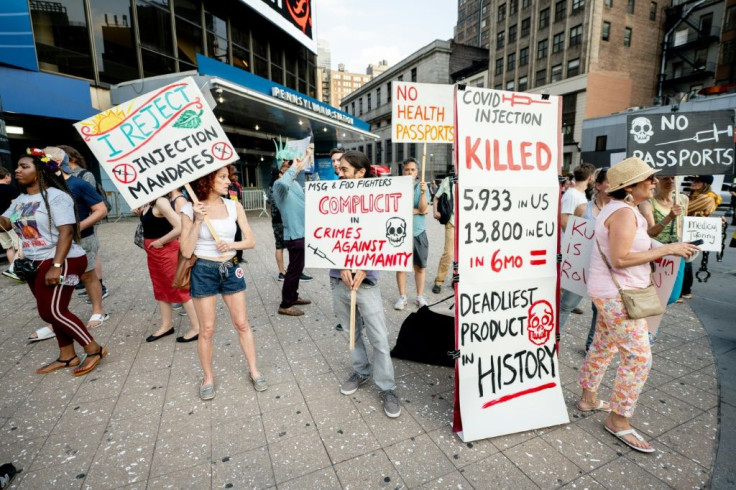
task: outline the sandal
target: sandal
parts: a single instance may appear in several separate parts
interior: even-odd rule
[[[48,374],[57,370],[76,366],[80,364],[80,362],[73,364],[72,363],[75,359],[79,359],[77,355],[75,355],[71,358],[66,360],[60,358],[36,370],[36,374]],[[59,363],[60,365],[54,367],[50,367],[55,363]]]
[[[582,408],[581,404],[582,400],[579,400],[576,405],[577,409],[582,412],[593,412],[597,411],[610,412],[611,410],[609,403],[602,400],[598,400],[597,406],[592,406],[586,409]]]
[[[101,326],[105,321],[109,319],[109,314],[105,313],[99,314],[100,313],[91,315],[90,319],[86,325],[87,329],[95,328]],[[95,325],[91,325],[94,321]]]
[[[624,438],[625,436],[630,435],[634,437],[637,441],[641,442],[646,443],[645,439],[634,429],[632,428],[626,430],[616,431],[610,428],[604,424],[605,429],[615,437],[627,446],[634,450],[644,453],[652,453],[656,451],[655,448],[651,447],[647,448],[638,446]]]
[[[27,339],[31,342],[36,342],[56,337],[55,333],[49,326],[45,326],[40,328],[34,332],[36,336],[34,338],[32,333]]]
[[[94,370],[100,362],[104,356],[108,355],[108,351],[104,347],[100,346],[98,352],[86,355],[85,360],[90,357],[98,357],[95,361],[86,368],[82,369],[77,369],[73,371],[73,375],[76,377],[85,375]]]

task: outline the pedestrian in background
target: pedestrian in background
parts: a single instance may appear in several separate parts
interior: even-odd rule
[[[22,279],[13,272],[13,262],[15,258],[17,249],[20,249],[20,242],[18,236],[11,228],[6,231],[0,230],[0,246],[5,250],[7,259],[9,263],[9,268],[1,273],[6,277],[23,283]],[[4,167],[0,166],[0,210],[4,210],[8,208],[12,202],[19,194],[18,190],[12,185],[10,172]]]
[[[691,182],[689,201],[687,209],[687,216],[692,217],[710,217],[716,210],[722,200],[720,196],[710,189],[714,179],[712,175],[696,175]],[[682,289],[681,298],[688,299],[692,298],[692,288],[694,281],[694,276],[692,266],[692,262],[686,262],[685,266]]]
[[[438,201],[442,196],[446,196],[452,204],[452,212],[447,222],[443,225],[445,230],[444,235],[444,246],[442,255],[439,262],[437,272],[432,289],[433,294],[439,294],[444,283],[448,272],[451,268],[454,255],[455,234],[454,209],[454,198],[456,189],[456,185],[452,176],[447,176],[441,182],[434,196],[433,203],[433,213],[435,219],[440,220],[441,216],[438,207]]]

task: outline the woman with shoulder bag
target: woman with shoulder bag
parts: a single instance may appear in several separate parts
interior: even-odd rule
[[[73,197],[61,174],[60,163],[45,155],[42,149],[30,149],[27,156],[20,157],[15,174],[16,181],[23,187],[23,192],[0,217],[0,228],[7,229],[12,225],[21,240],[24,258],[15,260],[25,265],[15,268],[16,273],[22,272],[36,300],[37,309],[41,318],[53,326],[59,348],[59,358],[36,370],[36,374],[45,374],[64,368],[74,367],[73,376],[82,376],[94,370],[108,351],[96,342],[85,325],[68,307],[75,286],[84,272],[87,264],[86,253],[79,244],[79,224]],[[75,351],[73,341],[82,345],[86,355],[80,360]]]
[[[611,411],[604,423],[605,429],[633,449],[645,453],[655,451],[630,425],[629,418],[633,415],[638,397],[648,376],[652,360],[646,318],[632,318],[629,305],[625,304],[623,296],[646,290],[651,284],[651,262],[666,255],[673,255],[686,258],[697,252],[698,248],[688,243],[673,243],[654,249],[647,233],[647,222],[638,210],[637,205],[651,198],[657,181],[653,174],[658,173],[639,158],[629,158],[611,167],[607,175],[610,186],[607,191],[612,200],[603,207],[596,220],[595,233],[596,244],[591,254],[588,292],[598,311],[598,317],[595,334],[579,375],[579,383],[584,391],[576,407],[582,411]],[[620,361],[609,404],[597,398],[597,390],[608,366],[618,351]]]
[[[203,371],[203,378],[199,391],[201,400],[214,399],[215,391],[212,361],[213,351],[213,337],[215,329],[217,294],[221,295],[229,311],[248,365],[250,378],[257,392],[267,390],[266,378],[258,371],[254,338],[247,316],[244,271],[238,266],[234,251],[254,248],[255,241],[243,208],[234,201],[225,198],[230,183],[226,166],[191,183],[194,193],[199,201],[195,204],[187,203],[182,209],[182,233],[180,241],[181,254],[185,257],[197,256],[196,261],[191,269],[190,292],[200,324],[198,351]],[[237,227],[241,230],[243,237],[242,241],[234,241]],[[218,236],[216,240],[211,230]]]

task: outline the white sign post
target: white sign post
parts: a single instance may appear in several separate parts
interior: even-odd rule
[[[459,271],[457,324],[458,371],[460,420],[456,417],[454,429],[465,442],[569,422],[562,391],[556,345],[558,297],[558,223],[559,189],[557,177],[561,154],[560,138],[561,98],[467,87],[456,89],[456,165],[458,177],[456,220]]]
[[[702,251],[706,251],[721,252],[722,238],[722,221],[720,217],[684,217],[682,240],[688,242],[702,239],[703,243],[699,246]]]
[[[75,124],[77,129],[130,208],[138,207],[217,169],[235,161],[239,158],[194,80],[190,77],[145,94]]]

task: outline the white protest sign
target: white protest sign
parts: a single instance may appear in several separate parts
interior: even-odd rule
[[[305,182],[305,266],[317,268],[410,271],[413,266],[413,246],[412,225],[414,193],[412,176],[400,177],[370,178]]]
[[[456,221],[459,276],[457,334],[460,423],[454,428],[464,442],[569,422],[562,392],[555,337],[558,312],[558,293],[557,276],[559,184],[557,178],[561,155],[560,136],[561,98],[468,87],[456,90],[456,139],[458,190]]]
[[[699,246],[702,251],[706,251],[721,252],[722,238],[722,221],[720,217],[684,217],[682,240],[689,242],[702,239],[703,243]]]
[[[392,139],[394,143],[409,142],[444,143],[454,143],[454,103],[453,99],[454,87],[450,85],[401,82],[394,81],[392,85]]]
[[[588,269],[591,251],[593,247],[592,238],[595,232],[595,221],[575,216],[570,216],[562,240],[561,250],[562,256],[562,261],[560,269],[560,284],[562,288],[584,297],[588,296],[587,289]]]
[[[655,268],[652,274],[652,279],[657,291],[658,297],[662,306],[666,307],[673,288],[676,281],[680,265],[681,258],[673,256],[666,256],[654,261]],[[662,315],[659,315],[651,317],[647,317],[648,329],[655,336],[662,319]],[[661,244],[655,241],[655,247]]]
[[[189,77],[143,95],[75,124],[76,128],[111,179],[127,204],[132,208],[136,208],[181,186],[228,164],[239,158],[194,80]]]

